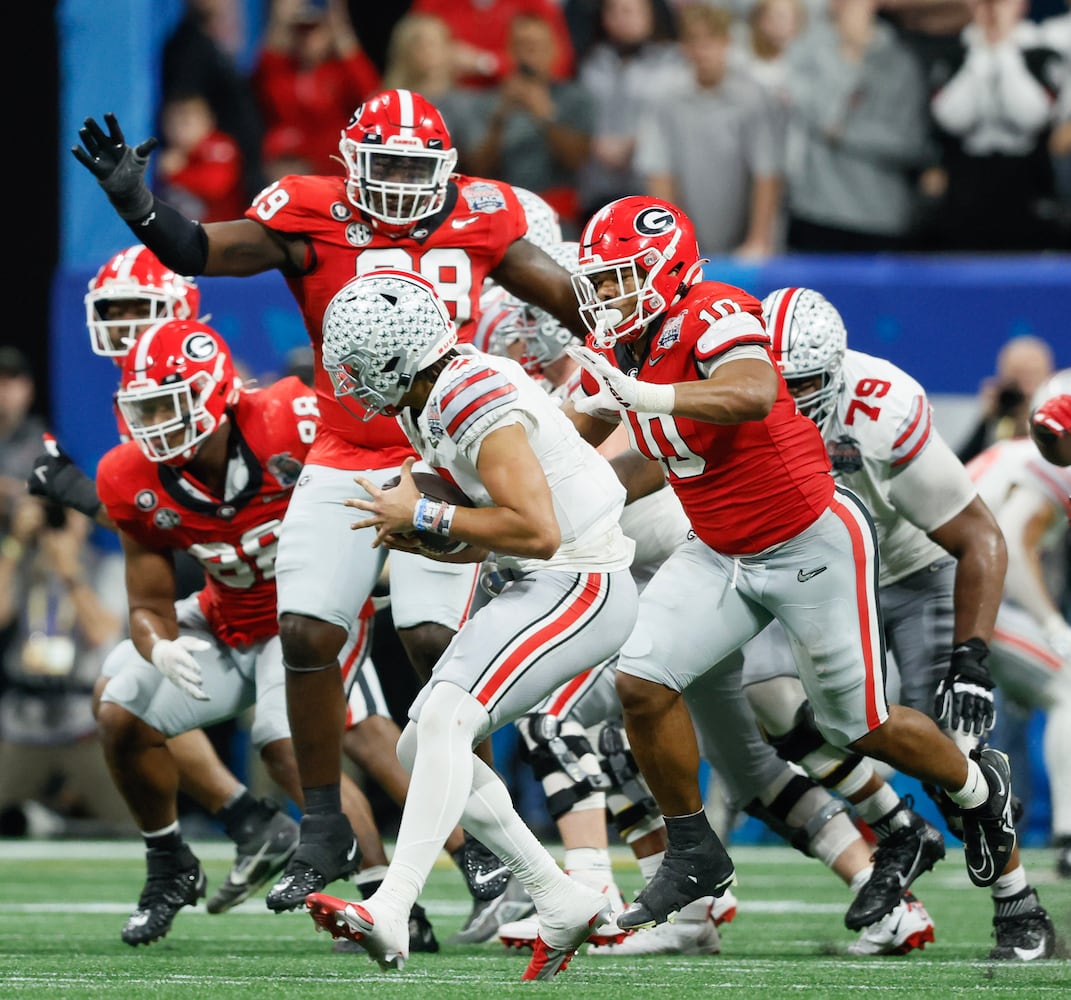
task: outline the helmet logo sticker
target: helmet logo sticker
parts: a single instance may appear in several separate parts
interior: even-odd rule
[[[677,225],[672,213],[662,207],[647,207],[636,216],[634,224],[636,231],[642,236],[656,236],[669,232]]]
[[[218,348],[216,342],[209,336],[203,333],[194,333],[187,337],[182,348],[184,355],[192,360],[201,362],[209,360],[217,354]]]

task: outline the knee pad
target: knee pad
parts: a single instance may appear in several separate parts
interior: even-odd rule
[[[548,812],[554,820],[582,805],[586,808],[602,808],[606,801],[597,797],[604,794],[610,783],[603,773],[592,747],[583,729],[578,723],[544,714],[530,714],[519,719],[516,724],[521,739],[520,756],[532,769],[534,775],[542,785],[546,796]]]
[[[604,773],[612,788],[607,794],[607,807],[620,836],[628,844],[664,825],[661,812],[639,770],[631,751],[623,725],[616,720],[604,724],[598,735],[598,747]]]
[[[796,711],[792,729],[781,735],[773,736],[760,724],[763,736],[781,758],[787,762],[800,765],[817,781],[827,788],[836,788],[840,794],[850,795],[864,784],[872,772],[872,767],[860,755],[831,746],[819,730],[810,703],[806,700]]]
[[[818,858],[829,865],[858,834],[850,820],[847,805],[841,800],[833,797],[813,779],[805,775],[793,773],[765,804],[759,797],[745,807],[745,811],[761,820],[803,854]]]

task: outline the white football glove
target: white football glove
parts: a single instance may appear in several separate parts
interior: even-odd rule
[[[175,640],[160,639],[153,645],[151,653],[151,662],[167,678],[184,692],[199,701],[208,701],[209,697],[202,687],[202,668],[190,653],[208,650],[211,646],[210,642],[193,636],[181,635]]]
[[[597,380],[600,387],[599,392],[592,396],[575,395],[573,400],[577,412],[596,415],[600,412],[626,410],[636,412],[671,414],[675,401],[675,388],[671,385],[661,385],[642,382],[625,374],[613,365],[602,355],[595,353],[586,347],[574,345],[567,349],[568,354]]]

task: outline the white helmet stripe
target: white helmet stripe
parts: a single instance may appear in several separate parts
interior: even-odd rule
[[[405,138],[412,138],[415,124],[414,106],[411,91],[400,88],[397,92],[399,99],[398,105],[400,118],[399,125],[402,131],[401,135]]]
[[[137,339],[133,348],[135,355],[134,371],[138,373],[138,377],[143,377],[151,359],[150,352],[151,345],[159,326],[154,326]]]

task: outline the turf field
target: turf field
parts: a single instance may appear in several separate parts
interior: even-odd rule
[[[414,955],[402,973],[383,973],[361,955],[332,953],[332,939],[316,932],[306,914],[271,914],[263,905],[263,892],[226,915],[209,916],[202,907],[181,911],[167,939],[135,950],[121,942],[118,932],[139,894],[144,873],[137,843],[0,841],[0,997],[21,1000],[77,998],[204,1000],[220,998],[292,998],[403,997],[416,1000],[495,998],[552,991],[592,1000],[640,1000],[644,997],[856,997],[1071,997],[1071,962],[1066,958],[1026,964],[992,963],[984,959],[991,941],[989,893],[970,886],[957,850],[915,886],[936,923],[936,942],[907,956],[861,959],[844,954],[853,937],[841,924],[848,893],[823,868],[788,849],[749,846],[732,851],[738,868],[740,909],[735,921],[723,928],[720,956],[613,959],[579,955],[568,970],[549,983],[519,983],[527,957],[494,943]],[[462,879],[443,856],[422,898],[442,942],[463,923],[470,907]],[[1071,885],[1051,875],[1051,852],[1026,852],[1028,866],[1057,927],[1063,957],[1071,934]],[[230,861],[229,844],[194,842],[209,875],[209,893],[224,876]],[[619,883],[627,896],[638,887],[638,871],[623,854],[614,854]],[[350,897],[357,891],[340,881],[331,891]]]

